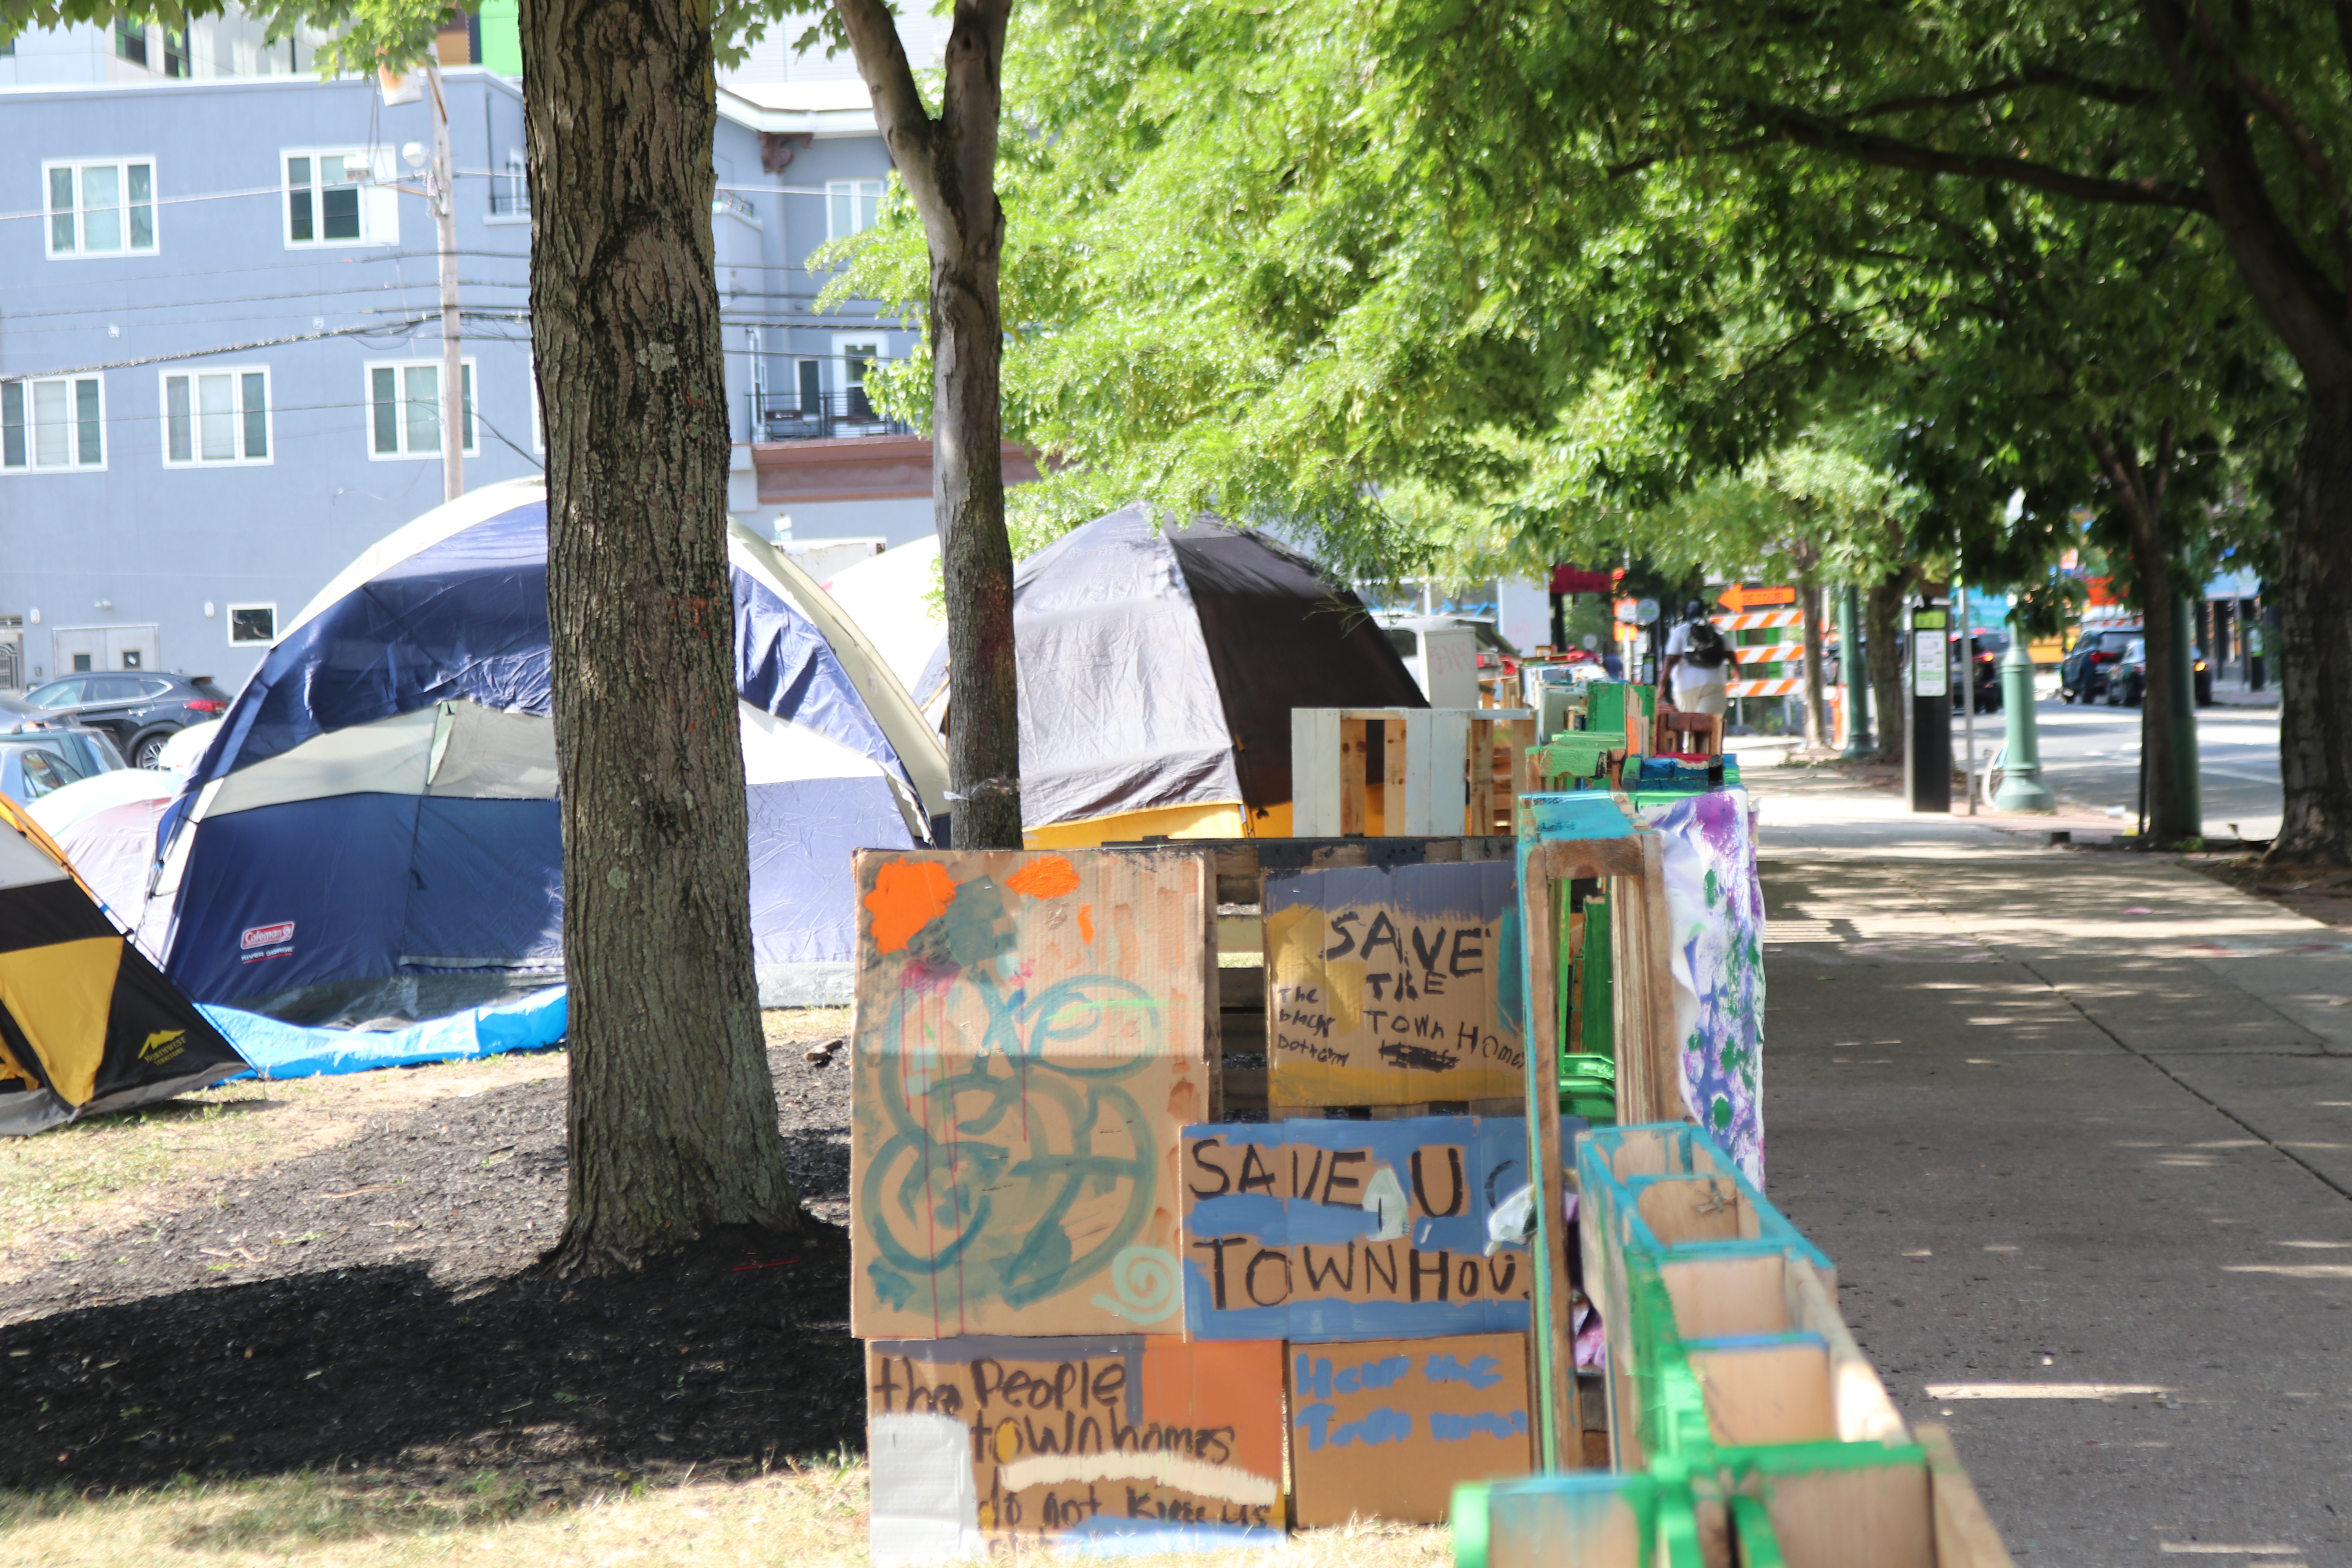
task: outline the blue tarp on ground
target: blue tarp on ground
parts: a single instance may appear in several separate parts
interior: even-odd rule
[[[566,987],[555,986],[512,1002],[476,1009],[395,1031],[362,1031],[304,1027],[223,1006],[200,1005],[200,1008],[262,1078],[278,1079],[340,1074],[446,1060],[477,1058],[554,1046],[565,1037],[568,1013]]]

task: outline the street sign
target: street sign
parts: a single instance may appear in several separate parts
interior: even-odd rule
[[[1639,623],[1646,624],[1655,621],[1659,615],[1659,604],[1654,598],[1644,597],[1639,600],[1636,608],[1636,619]]]
[[[1797,590],[1790,585],[1752,588],[1742,585],[1734,585],[1718,595],[1718,604],[1736,613],[1748,609],[1770,605],[1791,605],[1797,603]]]

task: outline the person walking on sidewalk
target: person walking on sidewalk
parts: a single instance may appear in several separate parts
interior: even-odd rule
[[[1668,704],[1685,712],[1715,715],[1726,714],[1727,679],[1733,658],[1730,646],[1720,630],[1713,626],[1701,601],[1692,599],[1685,607],[1685,619],[1669,633],[1662,675]]]

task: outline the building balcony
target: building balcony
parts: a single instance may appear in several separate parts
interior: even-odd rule
[[[886,417],[874,407],[862,387],[832,393],[795,392],[756,392],[749,395],[754,442],[849,438],[916,434],[913,426]]]

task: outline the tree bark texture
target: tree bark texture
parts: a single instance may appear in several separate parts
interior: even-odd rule
[[[1822,623],[1825,596],[1820,583],[1809,580],[1801,590],[1803,613],[1802,642],[1805,668],[1804,702],[1805,708],[1804,742],[1809,750],[1821,751],[1832,744],[1832,733],[1827,721],[1825,673],[1822,667],[1823,648]]]
[[[532,205],[532,339],[548,444],[549,599],[565,888],[564,952],[570,993],[569,1216],[554,1261],[565,1273],[620,1269],[723,1225],[796,1231],[804,1223],[785,1166],[761,1026],[749,923],[747,815],[734,676],[733,616],[724,515],[729,443],[710,214],[715,99],[709,11],[675,0],[525,0],[520,17]]]
[[[2352,585],[2352,309],[2342,280],[2352,266],[2345,225],[2337,224],[2328,266],[2315,258],[2273,195],[2253,137],[2255,123],[2340,110],[2338,104],[2289,106],[2255,100],[2211,10],[2179,0],[2142,0],[2141,14],[2183,109],[2183,121],[2206,178],[2215,218],[2252,300],[2297,362],[2305,386],[2305,428],[2298,458],[2293,515],[2284,520],[2282,574],[2273,590],[2279,605],[2283,826],[2270,858],[2284,861],[2352,861],[2352,723],[2346,699],[2352,666],[2347,592]],[[2330,40],[2315,30],[2315,48],[2347,36],[2340,6]],[[2347,195],[2339,186],[2329,192],[2340,210]]]
[[[1885,574],[1869,584],[1865,595],[1866,655],[1876,719],[1877,761],[1900,767],[1905,758],[1905,704],[1908,701],[1897,645],[1901,631],[1902,611],[1916,570],[1908,567]]]
[[[2293,508],[2282,529],[2278,671],[2282,695],[2281,758],[2285,816],[2271,858],[2281,861],[2352,861],[2352,742],[2347,742],[2347,705],[2352,705],[2352,389],[2309,394]]]
[[[2137,595],[2145,629],[2146,667],[2142,695],[2142,760],[2147,837],[2163,846],[2191,837],[2200,827],[2188,817],[2179,763],[2171,696],[2176,679],[2176,623],[2182,608],[2163,525],[2163,501],[2173,458],[2173,433],[2168,421],[2160,436],[2154,464],[2142,464],[2137,446],[2126,433],[2092,428],[2085,436],[2115,494],[2130,536]]]
[[[935,527],[940,542],[949,641],[949,754],[955,844],[961,847],[1018,847],[1022,845],[1017,673],[1013,608],[1013,560],[1005,524],[1002,459],[1000,274],[1005,220],[994,186],[1003,54],[1011,0],[958,0],[944,58],[941,108],[934,118],[919,100],[892,16],[881,0],[835,0],[883,136],[926,232],[931,271],[927,321],[933,357],[933,458]]]

